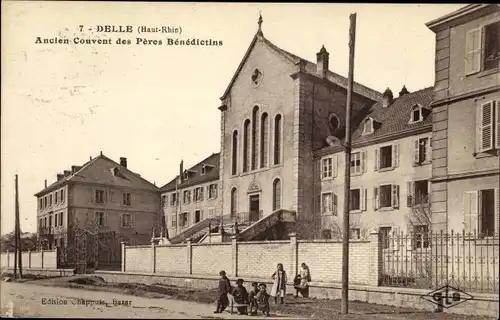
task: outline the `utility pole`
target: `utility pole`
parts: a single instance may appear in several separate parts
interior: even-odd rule
[[[353,88],[355,41],[356,19],[356,13],[350,15],[349,44],[349,68],[348,79],[347,98],[346,111],[345,142],[345,172],[344,195],[343,229],[343,235],[342,242],[343,246],[342,255],[342,293],[341,310],[343,314],[348,314],[348,301],[349,279],[349,231],[350,193],[350,174],[351,152],[351,119],[352,97]]]
[[[14,233],[15,239],[14,267],[14,278],[17,278],[17,266],[19,266],[19,278],[22,278],[22,254],[21,235],[20,224],[19,207],[18,184],[18,176],[16,173],[15,178],[15,229]]]

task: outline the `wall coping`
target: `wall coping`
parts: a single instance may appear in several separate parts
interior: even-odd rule
[[[25,271],[25,270],[28,271],[59,271],[70,272],[74,272],[74,269],[69,269],[51,268],[31,268],[23,267],[22,270]],[[15,268],[11,267],[7,267],[6,270],[12,270]]]
[[[219,276],[215,275],[211,275],[191,274],[193,275],[183,274],[157,273],[131,272],[109,271],[96,270],[95,275],[103,274],[127,276],[127,275],[138,276],[164,277],[169,278],[183,278],[186,280],[196,279],[205,280],[218,280]],[[349,290],[358,291],[366,291],[383,293],[406,294],[408,295],[423,296],[434,289],[420,289],[412,288],[390,287],[380,287],[367,285],[353,284],[349,284]],[[499,295],[492,293],[482,293],[466,292],[473,296],[473,300],[489,301],[498,302],[499,300]],[[328,282],[319,282],[311,281],[309,283],[310,287],[317,288],[325,288],[342,289],[342,283]],[[253,277],[245,278],[244,275],[239,275],[238,278],[243,278],[247,282],[256,282],[273,283],[272,279],[257,278]],[[293,284],[289,284],[291,287]]]

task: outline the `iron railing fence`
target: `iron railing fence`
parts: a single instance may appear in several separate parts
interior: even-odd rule
[[[450,233],[438,232],[413,233],[409,234],[391,234],[381,235],[382,269],[381,286],[392,286],[435,289],[447,285],[469,292],[499,292],[499,233],[488,235],[451,231]]]

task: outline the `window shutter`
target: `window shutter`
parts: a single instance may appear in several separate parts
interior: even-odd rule
[[[316,212],[321,213],[322,213],[322,208],[321,197],[322,197],[320,193],[318,196],[317,194],[315,201],[316,199],[315,204]]]
[[[362,173],[365,173],[367,169],[367,155],[366,150],[362,150],[360,154],[361,158],[361,169]]]
[[[377,171],[378,171],[379,167],[379,149],[377,149],[379,148],[375,149],[375,153],[374,166],[375,164],[374,170]]]
[[[367,189],[361,188],[360,193],[360,208],[362,211],[366,211],[367,192]]]
[[[336,194],[334,192],[332,195],[333,207],[332,213],[336,216],[338,213],[338,198]]]
[[[481,63],[482,29],[478,28],[468,31],[466,35],[466,56],[465,54],[466,62],[465,60],[466,66],[466,75],[472,74],[480,71],[481,67]]]
[[[496,140],[495,147],[498,149],[500,149],[500,100],[498,100],[495,102],[496,112],[495,110],[496,126]]]
[[[379,187],[375,187],[373,190],[374,194],[373,199],[373,204],[374,210],[378,210],[379,208]]]
[[[466,234],[473,234],[477,231],[478,223],[478,191],[468,191],[464,193],[464,226]]]
[[[336,155],[335,154],[332,158],[332,177],[337,177],[338,171],[338,156]]]
[[[392,205],[393,208],[398,208],[399,206],[399,185],[392,185]]]
[[[399,146],[398,144],[394,144],[392,147],[392,149],[393,155],[392,153],[393,167],[395,168],[399,166]]]
[[[494,121],[493,114],[493,102],[491,101],[480,106],[479,111],[479,146],[478,150],[481,152],[488,151],[493,149],[493,125]]]
[[[414,142],[414,152],[413,157],[414,155],[414,161],[413,159],[414,164],[420,163],[419,162],[419,139],[416,139]]]
[[[130,214],[130,227],[134,229],[135,227],[135,216],[134,214]]]
[[[413,206],[414,202],[414,196],[415,192],[414,191],[414,187],[415,185],[413,181],[409,181],[411,182],[407,182],[407,207],[409,207]]]
[[[497,236],[499,235],[500,219],[500,188],[496,188],[495,191],[495,227],[494,229]]]
[[[426,159],[424,159],[428,162],[432,162],[432,137],[429,137],[428,139],[428,143],[426,151]]]
[[[108,213],[106,212],[104,212],[103,217],[103,226],[109,226],[107,225],[108,217]]]

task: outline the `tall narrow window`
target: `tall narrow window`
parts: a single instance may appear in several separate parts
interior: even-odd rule
[[[273,211],[277,210],[281,208],[281,183],[280,179],[275,179],[273,183]]]
[[[267,113],[263,113],[261,119],[261,133],[260,154],[260,167],[263,168],[267,166],[268,158],[268,117]]]
[[[282,131],[281,124],[281,115],[277,115],[275,118],[274,125],[274,163],[275,165],[280,164],[281,160],[281,129]]]
[[[236,175],[237,174],[237,170],[238,152],[238,132],[236,131],[234,131],[232,137],[232,175]]]
[[[251,170],[255,170],[257,167],[258,157],[257,146],[258,126],[258,108],[256,105],[253,109],[252,116],[252,128],[251,147],[251,151],[252,155],[251,160]]]
[[[237,200],[237,189],[235,188],[234,187],[231,191],[231,201],[230,205],[231,205],[230,211],[231,217],[235,217],[236,216]]]
[[[243,142],[243,172],[247,172],[249,169],[249,155],[250,157],[249,150],[249,146],[250,126],[250,120],[246,119],[244,123]]]

